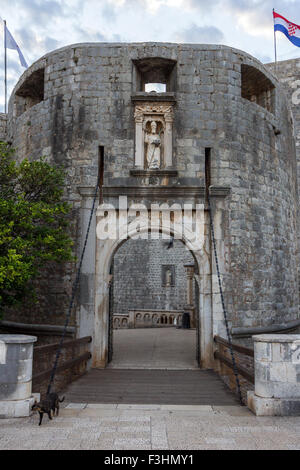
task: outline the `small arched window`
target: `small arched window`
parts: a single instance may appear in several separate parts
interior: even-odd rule
[[[275,105],[275,87],[271,80],[266,76],[261,71],[250,65],[242,64],[241,69],[241,93],[242,97],[252,102],[254,102],[268,110],[269,112],[274,113]]]
[[[24,112],[29,109],[33,106],[44,100],[44,69],[40,69],[33,72],[22,84],[18,89],[15,94],[16,116],[20,116]]]

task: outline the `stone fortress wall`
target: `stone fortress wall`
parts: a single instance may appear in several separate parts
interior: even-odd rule
[[[47,156],[49,161],[65,166],[68,175],[65,196],[73,204],[75,226],[73,236],[79,253],[86,226],[84,218],[90,203],[87,197],[96,183],[100,161],[103,171],[104,201],[117,204],[119,195],[126,195],[130,201],[148,203],[154,200],[170,204],[188,202],[194,205],[204,201],[205,169],[210,166],[212,203],[217,231],[217,242],[227,307],[232,327],[248,328],[289,323],[299,318],[297,279],[298,256],[296,208],[298,204],[295,148],[289,104],[280,84],[270,70],[247,53],[224,46],[156,43],[126,44],[74,44],[46,55],[36,62],[24,73],[13,91],[9,104],[7,136],[17,150],[17,158]],[[164,156],[160,169],[149,171],[141,158],[137,159],[138,125],[137,106],[150,105],[172,107],[171,141],[165,141]],[[66,271],[53,269],[43,286],[43,299],[35,311],[27,312],[27,320],[63,324],[74,269],[68,266]],[[87,326],[83,333],[91,331],[95,305],[95,277],[96,255],[93,251],[83,272],[78,307],[84,310],[84,317],[77,316],[77,322],[84,322]],[[218,333],[222,320],[215,277],[211,287],[214,333]],[[145,94],[143,84],[157,81],[166,83],[166,93]],[[209,265],[215,266],[208,241],[205,247]]]
[[[276,63],[267,64],[267,67],[276,75],[286,91],[291,108],[293,118],[294,134],[296,150],[297,164],[298,192],[299,194],[300,182],[300,105],[300,59],[290,59],[292,60],[281,61]],[[300,248],[300,204],[298,204],[298,243]],[[300,291],[300,263],[299,265],[299,293]]]
[[[114,276],[113,287],[114,291],[113,300],[113,313],[126,314],[131,309],[170,310],[179,310],[183,311],[187,301],[186,295],[187,285],[187,276],[184,265],[190,264],[194,264],[194,258],[190,252],[181,241],[175,239],[172,248],[168,249],[169,243],[167,240],[129,240],[122,245],[117,252],[114,259]],[[172,270],[172,278],[168,284],[165,273],[166,269]]]
[[[292,60],[281,61],[276,63],[267,64],[266,67],[275,75],[276,75],[287,93],[293,117],[294,133],[296,149],[298,174],[298,188],[300,184],[300,106],[299,108],[300,100],[300,59],[290,59]]]

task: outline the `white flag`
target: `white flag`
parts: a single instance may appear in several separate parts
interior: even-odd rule
[[[3,24],[6,30],[5,29],[4,34],[6,34],[6,47],[9,49],[16,50],[18,53],[21,65],[26,68],[28,68],[28,66],[22,53],[18,45],[11,34],[4,22],[3,23]]]

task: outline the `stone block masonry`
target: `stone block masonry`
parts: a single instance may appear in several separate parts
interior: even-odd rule
[[[184,264],[193,263],[194,260],[192,255],[179,240],[175,240],[173,248],[167,249],[169,242],[166,240],[129,240],[121,246],[114,258],[114,298],[113,311],[115,314],[126,313],[133,309],[170,310],[183,310],[186,303],[186,273],[184,268]],[[174,284],[166,287],[163,277],[163,266],[174,266]]]
[[[295,146],[296,150],[297,166],[298,192],[299,201],[300,203],[300,190],[299,192],[300,184],[300,111],[299,107],[300,101],[300,58],[278,62],[276,65],[275,63],[267,64],[267,66],[278,78],[285,90],[287,94],[290,105],[291,113],[290,119],[292,122],[294,130]],[[300,250],[300,205],[298,202],[298,245]],[[299,261],[298,268],[300,273],[300,259]],[[300,275],[299,276],[299,292],[300,290]]]
[[[297,160],[298,188],[300,187],[300,112],[299,108],[300,100],[300,59],[293,59],[290,60],[279,62],[275,65],[275,63],[268,64],[266,65],[278,78],[285,90],[288,96],[290,107],[293,117],[293,121],[295,141]]]
[[[6,141],[7,133],[6,135],[7,127],[7,115],[3,113],[0,113],[0,141]]]

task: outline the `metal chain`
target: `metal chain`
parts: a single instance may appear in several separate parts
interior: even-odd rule
[[[89,234],[92,220],[94,212],[97,195],[100,181],[100,172],[99,172],[94,194],[93,202],[90,214],[89,221],[85,238],[85,240],[80,259],[75,280],[72,289],[72,293],[63,332],[56,355],[56,356],[49,383],[47,390],[47,395],[50,394],[54,379],[58,363],[59,358],[61,354],[62,345],[64,340],[67,328],[69,322],[73,307],[75,296],[78,288],[83,260],[85,252]]]
[[[210,228],[211,236],[213,244],[215,260],[216,267],[219,287],[222,305],[224,318],[226,329],[230,352],[237,388],[240,402],[243,406],[243,402],[237,368],[233,349],[231,336],[229,328],[228,319],[227,313],[225,305],[222,285],[219,266],[216,245],[215,234],[214,230],[213,217],[211,207],[209,194],[207,194],[208,209],[210,218]]]

